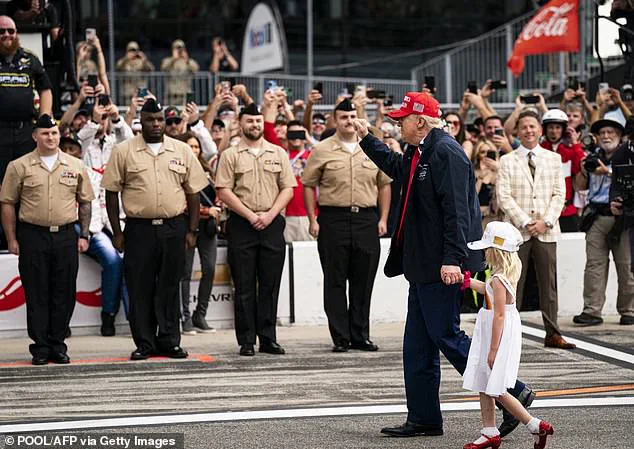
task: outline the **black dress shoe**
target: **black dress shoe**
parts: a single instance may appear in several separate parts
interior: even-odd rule
[[[369,351],[371,352],[378,351],[379,347],[371,341],[370,340],[366,340],[362,342],[351,342],[350,347],[352,349],[364,351]]]
[[[131,353],[130,360],[136,361],[141,360],[145,360],[149,358],[152,355],[150,351],[143,348],[137,348],[136,350]]]
[[[430,425],[418,424],[407,421],[403,424],[395,427],[386,427],[381,429],[381,433],[394,437],[404,437],[427,436],[439,436],[443,435],[443,431],[442,427]]]
[[[587,326],[599,325],[603,323],[603,319],[601,317],[597,317],[584,312],[579,315],[573,317],[573,323],[580,325]]]
[[[343,353],[348,352],[350,345],[348,342],[344,341],[339,341],[341,342],[335,342],[334,346],[333,347],[332,352],[339,353]]]
[[[111,336],[115,336],[116,332],[115,323],[115,316],[116,315],[104,312],[101,312],[101,317],[102,323],[100,331],[102,336],[107,337]]]
[[[516,418],[509,412],[506,409],[502,408],[503,414],[503,421],[498,429],[502,438],[509,434],[516,429],[519,424],[519,420]],[[517,398],[524,408],[527,409],[532,403],[536,396],[534,392],[530,388],[526,387],[520,394]]]
[[[68,364],[70,363],[70,359],[68,355],[64,352],[52,352],[49,356],[48,358],[50,362],[57,364]]]
[[[239,353],[242,356],[255,356],[255,352],[254,345],[250,344],[243,344],[245,345],[241,345]]]
[[[177,359],[183,359],[188,357],[188,352],[181,347],[179,346],[174,346],[174,347],[167,350],[161,351],[160,355],[166,357]]]
[[[634,325],[634,316],[621,316],[619,324],[622,325]]]
[[[285,352],[284,348],[279,345],[278,343],[274,342],[269,342],[264,344],[260,344],[259,348],[259,352],[262,353],[266,353],[270,354],[281,355],[285,354]]]
[[[32,358],[32,365],[39,366],[43,365],[47,365],[49,363],[49,359],[48,356],[44,355],[34,355]]]

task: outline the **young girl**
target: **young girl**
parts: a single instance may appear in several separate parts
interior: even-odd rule
[[[534,449],[545,449],[548,437],[554,433],[553,428],[550,424],[533,417],[527,412],[517,399],[506,393],[515,383],[519,367],[522,339],[521,321],[515,303],[515,287],[521,273],[521,261],[516,253],[523,242],[520,232],[510,224],[496,221],[487,224],[482,240],[467,244],[469,248],[474,250],[485,249],[486,261],[491,270],[491,277],[487,283],[471,279],[468,271],[464,275],[463,288],[470,287],[486,297],[484,306],[478,313],[464,377],[463,388],[480,393],[480,402],[483,425],[480,438],[465,445],[464,449],[498,448],[501,443],[501,438],[495,422],[495,400],[521,421],[535,438]]]

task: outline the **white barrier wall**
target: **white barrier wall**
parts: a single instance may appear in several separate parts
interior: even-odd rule
[[[295,323],[304,325],[327,324],[323,308],[323,278],[316,242],[298,242],[293,244],[294,297]],[[580,313],[582,309],[583,275],[585,263],[585,248],[584,233],[563,234],[558,246],[559,314],[568,316]],[[376,322],[404,321],[406,314],[408,284],[402,276],[389,279],[382,274],[389,247],[389,239],[382,239],[380,266],[376,278],[371,308],[371,321]],[[26,308],[24,304],[24,294],[17,269],[17,257],[4,253],[0,258],[0,332],[26,330]],[[71,327],[99,326],[101,306],[100,266],[91,259],[82,255],[80,261],[77,302],[71,323]],[[233,327],[233,293],[228,266],[226,248],[222,247],[218,251],[216,275],[207,317],[212,326],[219,328]],[[278,310],[278,323],[289,324],[291,314],[289,280],[289,257],[288,250],[280,290]],[[607,293],[607,300],[603,312],[604,316],[616,314],[616,301],[617,285],[615,268],[611,262]],[[196,254],[190,294],[192,311],[195,306],[200,270],[199,260]],[[126,324],[122,309],[117,318],[117,324]]]

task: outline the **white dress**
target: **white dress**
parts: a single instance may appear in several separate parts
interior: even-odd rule
[[[515,385],[518,373],[522,341],[522,327],[520,317],[515,304],[516,295],[515,289],[507,279],[501,275],[495,273],[486,284],[485,305],[478,313],[475,326],[463,380],[463,388],[477,392],[485,393],[490,396],[496,397],[505,393],[507,389]],[[513,298],[513,304],[505,304],[505,311],[504,326],[498,351],[492,369],[488,366],[487,359],[491,344],[493,313],[493,290],[490,284],[493,278],[499,279]]]

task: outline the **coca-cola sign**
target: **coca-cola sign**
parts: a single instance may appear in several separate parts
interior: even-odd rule
[[[507,64],[515,76],[521,74],[524,68],[524,56],[528,55],[558,52],[578,52],[580,47],[579,36],[579,0],[551,0],[539,10],[537,14],[524,26],[516,42],[511,56]]]

